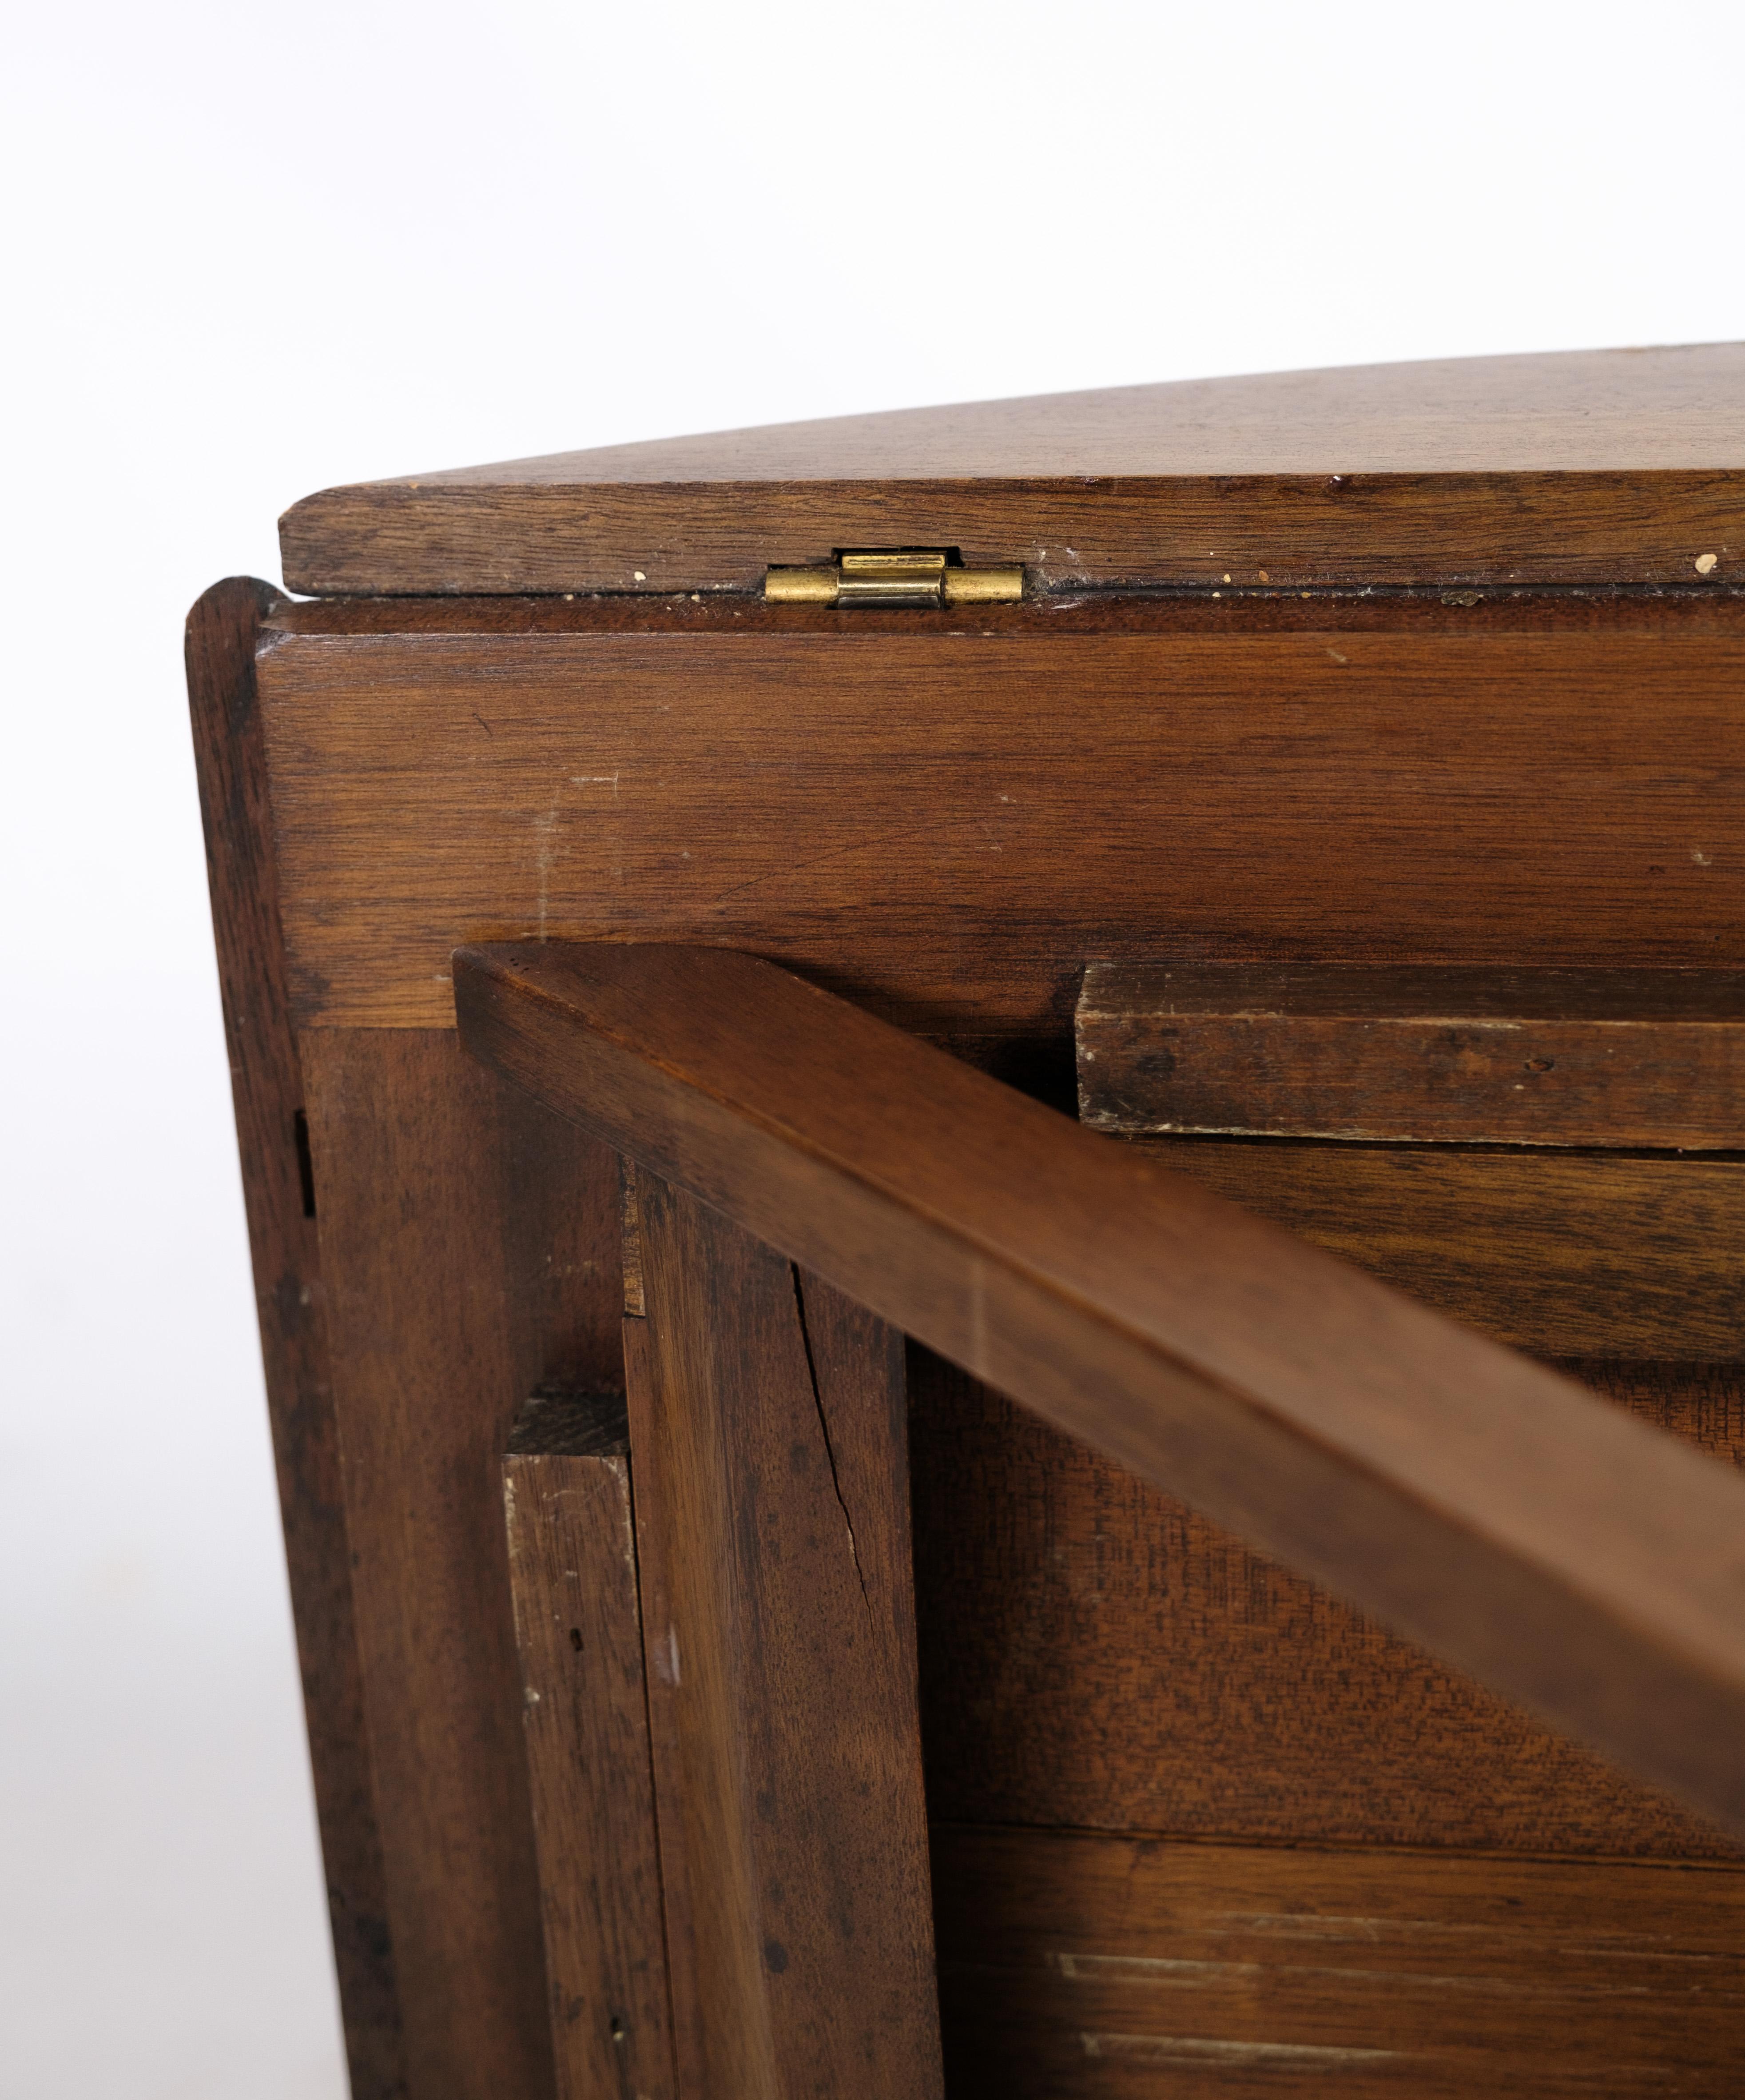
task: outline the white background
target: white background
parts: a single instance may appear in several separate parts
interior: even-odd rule
[[[343,2084],[266,1439],[181,680],[181,618],[205,584],[239,570],[277,578],[275,516],[327,483],[738,424],[942,400],[1337,362],[1745,336],[1738,148],[1745,125],[1745,9],[1725,4],[1180,5],[715,6],[259,4],[62,4],[28,9],[7,33],[4,66],[3,569],[4,1143],[0,1150],[0,2100],[337,2100]],[[854,230],[861,190],[899,202],[877,242]]]

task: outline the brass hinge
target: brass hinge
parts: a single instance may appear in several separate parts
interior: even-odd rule
[[[828,567],[770,567],[765,574],[765,602],[844,607],[936,607],[1020,600],[1024,593],[1024,571],[1017,566],[977,569],[954,566],[942,550],[901,549],[846,551]]]

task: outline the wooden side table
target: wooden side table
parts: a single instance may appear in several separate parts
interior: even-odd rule
[[[1732,2093],[1745,2040],[1745,347],[1434,364],[1147,388],[732,433],[324,492],[282,521],[289,598],[249,580],[215,585],[190,618],[189,671],[262,1335],[354,2092],[363,2100],[1365,2093]]]

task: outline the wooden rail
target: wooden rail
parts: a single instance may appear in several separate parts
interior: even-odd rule
[[[489,1066],[969,1371],[1722,1822],[1745,1830],[1745,1481],[1579,1387],[1398,1295],[1346,1264],[765,962],[727,951],[661,946],[524,946],[460,950],[454,978],[462,1041]]]

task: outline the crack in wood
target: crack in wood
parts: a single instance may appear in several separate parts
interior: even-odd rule
[[[815,1408],[834,1490],[844,1523],[851,1557],[865,1604],[870,1612],[870,1604],[851,1515],[844,1493],[822,1393],[805,1310],[804,1291],[798,1264],[789,1263],[798,1323]]]

